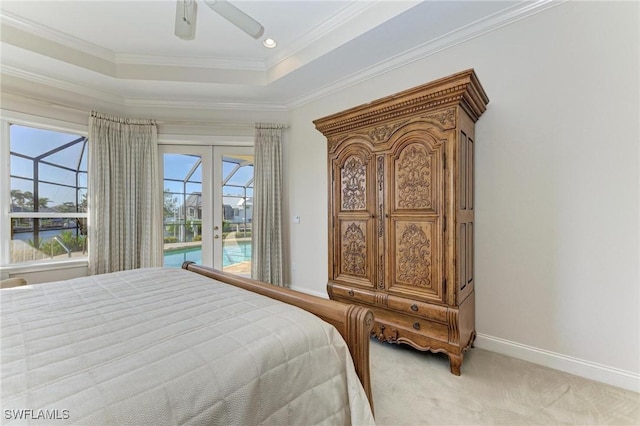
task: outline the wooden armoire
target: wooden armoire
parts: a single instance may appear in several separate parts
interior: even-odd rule
[[[381,341],[408,344],[420,350],[446,353],[449,358],[451,373],[459,375],[464,352],[472,345],[475,338],[474,247],[474,125],[486,108],[488,99],[475,74],[471,69],[314,121],[315,126],[328,139],[329,223],[329,279],[327,287],[331,299],[368,306],[376,315],[372,334]]]

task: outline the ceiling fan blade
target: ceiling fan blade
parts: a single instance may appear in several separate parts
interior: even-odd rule
[[[205,3],[213,10],[243,31],[250,35],[252,37],[256,39],[262,36],[264,29],[262,25],[251,17],[227,1],[225,0],[204,0]]]

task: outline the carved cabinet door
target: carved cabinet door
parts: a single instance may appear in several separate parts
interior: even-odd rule
[[[389,176],[388,237],[389,275],[388,291],[402,296],[440,302],[445,301],[443,232],[445,216],[445,183],[444,156],[445,142],[436,138],[427,132],[414,132],[403,136],[394,143],[389,156],[388,172]]]
[[[347,144],[343,144],[343,148],[336,153],[332,162],[333,193],[337,195],[331,198],[332,205],[331,230],[333,234],[330,256],[334,257],[329,279],[349,285],[353,284],[365,287],[374,287],[374,280],[375,238],[374,234],[375,216],[375,184],[374,161],[375,157],[366,145],[355,142]]]

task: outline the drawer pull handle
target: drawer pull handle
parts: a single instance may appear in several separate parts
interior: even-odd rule
[[[420,323],[416,321],[416,322],[413,323],[413,328],[417,330],[421,329],[420,328]]]
[[[411,310],[415,312],[419,311],[418,310],[418,306],[416,304],[412,304],[411,306]]]
[[[354,292],[351,288],[348,293],[349,293],[350,296],[354,296]]]

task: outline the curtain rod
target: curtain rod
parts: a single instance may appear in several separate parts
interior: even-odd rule
[[[285,129],[289,128],[289,124],[279,123],[255,123],[255,128],[258,129]]]
[[[115,123],[133,125],[140,125],[147,126],[151,125],[154,126],[157,124],[155,120],[146,118],[134,118],[115,116],[108,114],[100,112],[95,111],[91,111],[90,115],[91,119],[96,119]]]

